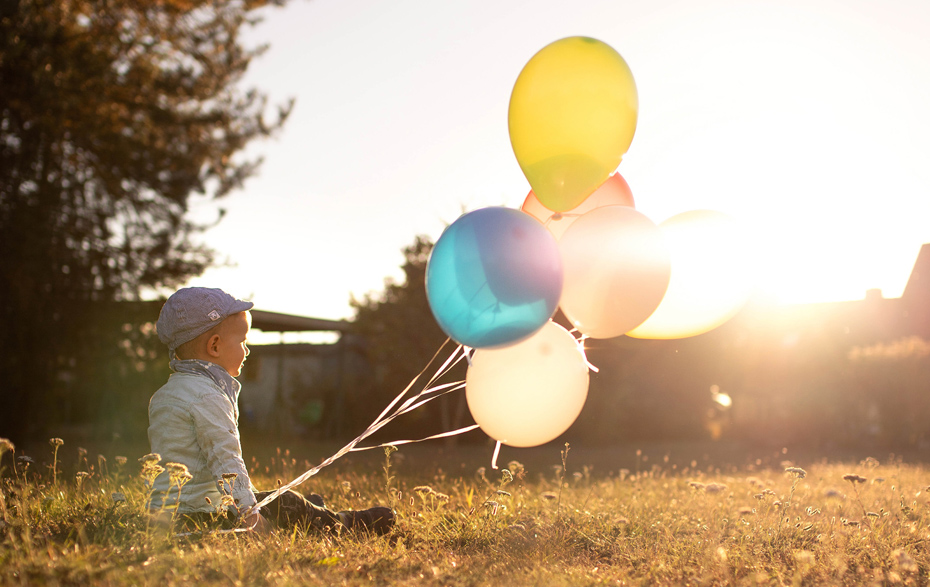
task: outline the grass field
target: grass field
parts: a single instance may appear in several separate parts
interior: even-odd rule
[[[628,467],[612,469],[580,461],[578,451],[553,449],[548,459],[502,462],[501,470],[474,466],[473,453],[442,448],[440,459],[425,458],[441,449],[421,446],[389,455],[373,454],[325,469],[302,489],[322,493],[338,510],[392,504],[399,518],[395,531],[384,537],[279,530],[266,537],[244,532],[177,538],[170,526],[144,512],[148,491],[140,475],[142,455],[95,455],[53,442],[31,463],[1,440],[5,450],[0,499],[0,584],[7,585],[533,585],[925,585],[930,577],[929,469],[894,459],[807,464],[771,458],[723,468],[697,459],[682,463],[667,455],[631,454]],[[284,450],[250,463],[257,487],[271,487],[306,470],[310,466]],[[77,451],[78,459],[62,466],[60,456]]]

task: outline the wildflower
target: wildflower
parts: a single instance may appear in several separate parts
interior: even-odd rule
[[[799,467],[792,467],[794,466],[785,468],[785,472],[793,474],[799,479],[805,478],[807,474],[805,470]]]
[[[212,505],[212,500],[208,497],[210,496],[205,496],[204,498],[206,502],[208,505]]]
[[[64,441],[60,438],[53,438],[49,439],[50,446],[51,445],[55,447],[59,447],[63,445]]]
[[[433,497],[439,501],[444,502],[448,502],[450,498],[449,495],[439,492],[434,492]]]
[[[497,490],[496,494],[510,497],[511,495],[511,493],[504,490]]]
[[[853,484],[858,483],[866,483],[867,479],[856,474],[847,474],[843,476],[844,480],[848,481]]]
[[[749,515],[756,513],[754,509],[747,506],[743,506],[739,508],[738,508],[737,512],[740,516]]]
[[[115,503],[122,503],[126,502],[126,495],[120,492],[113,492],[111,495],[111,500]]]
[[[860,525],[860,521],[843,519],[841,521],[844,526],[849,526],[856,527]]]
[[[165,466],[168,470],[168,478],[171,485],[177,485],[179,488],[185,486],[183,485],[195,477],[187,470],[187,465],[180,463],[165,463]]]
[[[761,501],[762,500],[765,498],[765,494],[761,493],[759,493],[752,496],[756,499]]]
[[[507,468],[515,477],[521,477],[525,470],[525,468],[523,464],[515,460],[508,463]]]
[[[21,462],[27,466],[30,464],[34,464],[35,463],[34,459],[26,455],[22,455],[18,457],[17,456],[17,461]]]
[[[702,483],[694,481],[690,481],[689,486],[693,489],[698,491],[703,490],[707,487]]]
[[[835,489],[830,488],[824,492],[824,496],[828,498],[836,498],[842,500],[846,499],[846,495]]]
[[[138,459],[144,466],[150,463],[159,463],[161,460],[161,455],[157,453],[150,453]]]
[[[226,485],[229,485],[230,491],[234,490],[236,478],[239,476],[235,473],[226,473],[221,476],[221,480],[217,480],[220,486],[221,491],[226,492]],[[280,481],[278,485],[280,487]]]
[[[115,456],[115,460],[118,465],[121,466],[125,465],[127,461],[127,457],[123,456]]]
[[[161,459],[160,455],[154,453],[142,458],[143,466],[140,475],[146,481],[147,485],[152,486],[155,480],[161,473],[165,471],[165,468],[158,464]]]
[[[502,469],[502,485],[509,483],[513,481],[514,477],[513,473],[508,469]]]
[[[727,489],[727,485],[715,483],[712,483],[705,486],[706,493],[714,494],[723,492]]]
[[[224,495],[221,500],[220,504],[220,508],[233,507],[236,505],[235,499],[229,495]]]
[[[576,472],[572,474],[576,482],[580,481],[583,477],[583,474],[580,472]]]
[[[188,472],[188,468],[185,464],[181,463],[171,462],[167,462],[165,466],[169,472],[169,476],[178,476],[184,473]]]
[[[88,477],[90,473],[84,471],[81,471],[76,473],[76,478],[80,480],[81,480]]]
[[[88,452],[86,448],[78,447],[77,452],[78,450],[78,455],[80,459],[85,458]]]
[[[14,452],[15,448],[14,444],[8,439],[4,438],[0,438],[0,456],[5,452]]]
[[[554,492],[548,491],[547,492],[543,492],[540,496],[541,498],[545,500],[550,501],[557,499],[558,495]]]

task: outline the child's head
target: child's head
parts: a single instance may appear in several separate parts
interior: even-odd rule
[[[168,299],[161,310],[156,326],[159,337],[169,348],[169,357],[183,359],[201,359],[220,365],[233,376],[238,376],[248,351],[246,338],[251,325],[251,316],[248,311],[253,307],[253,303],[239,300],[219,289],[193,287],[179,290]]]

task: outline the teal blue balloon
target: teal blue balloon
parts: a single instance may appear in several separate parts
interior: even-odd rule
[[[562,262],[557,243],[549,231],[535,219],[522,211],[504,207],[490,207],[464,214],[445,230],[435,245],[427,265],[426,288],[430,308],[440,327],[456,342],[474,348],[489,348],[506,346],[524,339],[538,331],[552,316],[557,308],[562,289],[563,275]]]

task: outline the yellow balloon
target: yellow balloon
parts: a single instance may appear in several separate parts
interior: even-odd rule
[[[469,409],[476,423],[492,438],[512,447],[532,447],[552,440],[567,430],[579,415],[586,400],[589,382],[588,365],[581,346],[570,333],[556,323],[550,321],[531,337],[508,347],[476,350],[466,374],[466,398]]]
[[[627,333],[631,337],[645,339],[674,339],[694,336],[716,328],[728,320],[742,308],[751,293],[752,283],[747,276],[751,267],[749,248],[734,219],[720,212],[705,210],[694,210],[677,215],[659,224],[671,256],[671,276],[667,292],[655,312],[638,327]]]
[[[635,131],[638,111],[638,96],[631,71],[619,53],[603,42],[587,37],[568,37],[552,43],[533,56],[518,76],[511,97],[509,109],[509,132],[515,155],[536,196],[545,207],[557,212],[571,210],[580,204],[603,183],[617,167],[630,145]]]

